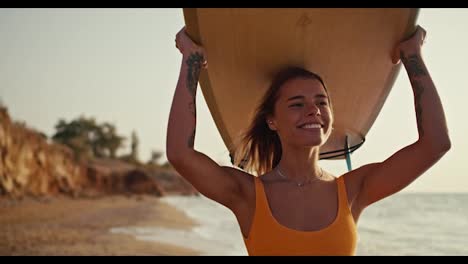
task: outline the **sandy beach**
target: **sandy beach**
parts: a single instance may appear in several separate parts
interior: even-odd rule
[[[195,222],[182,212],[152,196],[106,196],[98,198],[82,198],[74,199],[66,197],[58,197],[39,199],[27,198],[17,201],[0,198],[0,255],[170,255],[174,256],[187,255],[197,255],[200,253],[191,249],[155,242],[150,242],[137,240],[132,236],[124,234],[114,234],[109,231],[111,228],[124,226],[141,227],[161,227],[187,230],[195,226]]]

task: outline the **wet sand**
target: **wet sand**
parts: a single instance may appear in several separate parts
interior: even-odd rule
[[[98,198],[82,198],[74,199],[66,197],[60,197],[41,199],[26,198],[20,201],[14,201],[2,198],[0,200],[0,255],[169,255],[173,256],[182,255],[199,255],[199,252],[186,248],[155,242],[140,241],[129,235],[109,233],[112,227],[162,227],[188,230],[197,224],[187,217],[184,213],[152,196],[108,196]]]

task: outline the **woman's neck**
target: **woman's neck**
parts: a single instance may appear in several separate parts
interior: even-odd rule
[[[319,153],[319,147],[312,147],[310,148],[293,149],[291,148],[283,148],[282,157],[276,169],[279,168],[281,173],[287,177],[292,180],[299,181],[303,182],[315,178],[321,178],[323,172],[318,163]]]

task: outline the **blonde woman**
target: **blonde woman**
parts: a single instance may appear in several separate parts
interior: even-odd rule
[[[357,225],[360,214],[370,205],[403,189],[437,162],[451,147],[443,108],[435,86],[422,58],[421,49],[426,32],[419,26],[411,38],[400,43],[398,49],[413,89],[419,140],[397,151],[385,161],[366,165],[339,176],[323,170],[319,165],[319,149],[328,139],[333,128],[332,98],[328,94],[324,80],[318,75],[300,68],[290,67],[279,72],[261,101],[251,125],[237,147],[234,157],[235,165],[240,166],[243,158],[242,170],[232,167],[220,166],[206,155],[194,149],[194,140],[196,128],[196,114],[195,99],[199,74],[207,65],[204,49],[193,42],[183,29],[176,35],[176,45],[182,54],[181,69],[171,108],[167,132],[167,157],[174,168],[205,196],[229,208],[237,218],[249,255],[355,255],[357,240]],[[395,128],[395,133],[403,133]]]

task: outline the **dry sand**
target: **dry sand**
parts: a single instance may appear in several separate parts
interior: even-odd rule
[[[137,240],[132,236],[123,234],[112,234],[109,230],[114,227],[160,227],[189,229],[196,224],[182,212],[162,202],[158,198],[150,196],[108,196],[104,197],[84,199],[84,198],[75,199],[64,197],[41,199],[26,198],[20,201],[14,201],[2,198],[0,202],[0,255],[196,255],[200,253],[190,249],[154,242],[149,242]]]

